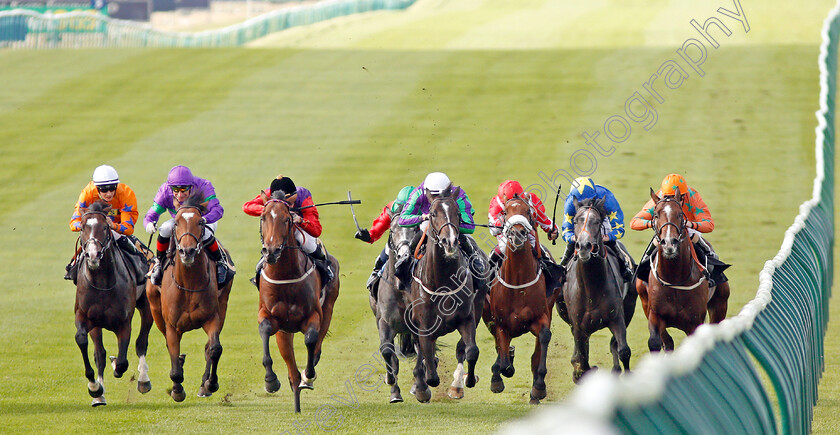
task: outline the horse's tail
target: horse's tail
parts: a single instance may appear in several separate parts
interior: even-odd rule
[[[413,334],[409,332],[405,332],[403,333],[399,333],[398,335],[400,346],[400,352],[403,356],[408,357],[413,357],[417,355],[415,348],[415,339]]]

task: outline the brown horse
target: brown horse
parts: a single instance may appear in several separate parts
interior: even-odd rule
[[[118,343],[118,356],[111,360],[115,378],[120,378],[128,368],[126,356],[130,340],[132,320],[135,308],[141,314],[141,328],[135,344],[139,363],[138,391],[145,393],[151,389],[145,355],[147,350],[149,332],[152,325],[152,314],[142,286],[137,286],[134,268],[129,265],[124,253],[120,251],[113,236],[108,215],[111,209],[109,203],[97,202],[83,213],[80,240],[82,252],[79,261],[75,306],[76,342],[81,351],[85,367],[85,375],[89,382],[88,389],[93,399],[92,406],[105,405],[103,376],[106,353],[102,340],[102,328],[115,332]],[[88,333],[94,342],[94,354],[97,371],[96,379],[88,357]]]
[[[648,343],[651,352],[660,351],[664,345],[666,351],[672,351],[675,343],[665,328],[672,327],[680,329],[688,335],[704,322],[708,311],[711,323],[718,323],[726,317],[727,307],[730,290],[728,281],[710,288],[702,266],[698,261],[690,237],[679,190],[675,196],[658,197],[651,188],[651,197],[656,203],[653,214],[654,240],[658,246],[651,257],[651,266],[647,284],[641,279],[636,279],[636,286],[648,323],[650,337]]]
[[[436,387],[441,383],[437,372],[436,339],[457,329],[462,336],[455,349],[459,365],[454,375],[453,390],[449,393],[455,398],[463,397],[462,382],[468,389],[476,385],[475,367],[479,353],[475,340],[477,322],[480,318],[487,289],[484,284],[475,290],[470,260],[464,258],[459,247],[460,212],[456,199],[461,191],[457,188],[451,192],[445,188],[438,198],[431,200],[425,249],[425,255],[421,258],[412,274],[411,302],[406,313],[407,323],[418,338],[419,350],[413,374],[415,379],[414,394],[419,402],[428,402],[432,396],[429,386]],[[464,359],[468,365],[466,378],[462,376]]]
[[[184,378],[183,367],[185,355],[180,354],[180,344],[183,334],[194,329],[203,328],[208,337],[205,352],[206,367],[198,393],[198,397],[208,397],[219,389],[217,372],[219,360],[223,349],[218,338],[224,325],[228,300],[232,285],[232,279],[219,289],[216,277],[216,269],[200,241],[206,225],[201,217],[207,210],[201,202],[204,197],[203,192],[195,192],[177,209],[168,263],[165,267],[161,286],[155,286],[148,281],[146,291],[152,306],[155,323],[164,335],[171,360],[170,377],[174,383],[170,395],[177,402],[184,401],[186,394],[182,385]]]
[[[631,352],[626,340],[626,328],[629,324],[635,309],[636,293],[634,288],[622,280],[617,260],[613,255],[609,255],[603,240],[602,223],[607,214],[604,208],[604,199],[587,199],[581,202],[575,199],[576,213],[574,217],[575,235],[575,257],[569,263],[566,282],[563,287],[563,297],[557,301],[556,307],[561,317],[571,326],[575,345],[571,361],[573,368],[573,378],[576,383],[591,368],[589,364],[589,337],[595,332],[606,327],[611,331],[610,349],[614,359],[613,372],[621,372],[621,364],[628,372]]]
[[[517,194],[504,204],[504,224],[503,233],[507,241],[506,255],[500,266],[497,278],[491,287],[484,306],[483,319],[495,339],[498,358],[492,367],[491,392],[501,393],[505,386],[500,374],[510,378],[515,372],[510,354],[510,340],[529,332],[535,335],[535,349],[531,359],[533,382],[530,398],[530,404],[537,404],[546,397],[546,358],[550,339],[551,309],[556,299],[554,293],[546,295],[546,278],[542,273],[535,251],[531,248],[530,237],[535,225],[530,205]]]
[[[280,352],[288,368],[288,377],[294,396],[294,411],[300,413],[300,389],[312,389],[316,376],[315,367],[320,359],[322,343],[329,329],[334,305],[339,293],[339,263],[334,257],[328,256],[335,277],[325,288],[313,260],[303,252],[293,233],[302,230],[293,224],[291,205],[282,199],[283,192],[278,190],[266,204],[261,216],[260,229],[263,256],[266,260],[258,281],[259,293],[259,331],[263,346],[263,364],[266,370],[265,388],[268,393],[277,392],[281,384],[272,368],[273,363],[269,348],[269,339],[274,334]],[[303,332],[307,353],[307,363],[303,374],[299,371],[294,354],[293,341],[295,332]]]

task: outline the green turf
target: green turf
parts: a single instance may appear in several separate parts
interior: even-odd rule
[[[676,56],[671,46],[561,48],[537,50],[375,50],[361,41],[361,49],[307,49],[0,52],[0,82],[16,85],[0,87],[0,177],[2,181],[0,227],[4,249],[0,253],[4,291],[0,292],[0,399],[5,431],[76,432],[83,430],[170,432],[291,431],[309,421],[316,433],[319,405],[336,404],[335,415],[320,414],[324,426],[340,424],[341,433],[406,432],[428,428],[444,432],[487,432],[506,420],[527,414],[530,383],[527,360],[533,338],[517,338],[517,372],[502,395],[488,392],[493,340],[484,327],[478,331],[480,384],[456,404],[439,387],[430,405],[420,405],[408,394],[411,364],[404,361],[400,378],[406,403],[389,406],[387,386],[363,392],[354,381],[355,369],[374,362],[378,339],[363,284],[383,241],[369,247],[354,239],[349,209],[322,207],[323,240],[341,263],[342,288],[313,391],[303,393],[303,414],[294,416],[287,385],[274,395],[265,394],[256,319],[257,293],[247,282],[259,251],[257,222],[239,209],[281,171],[312,190],[317,202],[342,199],[348,189],[364,203],[355,209],[366,226],[403,185],[419,183],[428,171],[442,170],[467,190],[483,223],[487,204],[501,180],[514,177],[526,185],[540,183],[539,174],[569,168],[569,154],[586,146],[578,134],[600,128],[663,62]],[[143,397],[135,391],[136,359],[130,352],[130,371],[118,381],[106,371],[107,408],[91,410],[80,356],[73,339],[73,287],[60,278],[76,237],[67,227],[75,199],[96,165],[112,164],[137,193],[144,212],[171,165],[188,164],[197,175],[213,180],[226,213],[218,233],[239,266],[224,332],[219,392],[207,400],[195,397],[202,370],[203,332],[195,331],[185,336],[187,401],[175,405],[167,395],[169,363],[162,334],[153,329],[148,357],[154,390]],[[816,44],[725,45],[708,55],[705,78],[692,75],[679,89],[664,91],[665,102],[656,106],[660,120],[648,133],[637,127],[611,157],[599,157],[595,180],[612,188],[629,218],[645,203],[649,191],[667,172],[680,171],[703,195],[718,225],[710,239],[731,268],[730,317],[754,296],[763,262],[775,255],[800,203],[812,195],[814,112],[817,102]],[[548,401],[559,401],[571,392],[571,337],[567,326],[555,316],[549,364]],[[628,333],[634,364],[646,353],[646,325],[639,307]],[[445,386],[454,367],[454,335],[444,339],[440,374]],[[611,361],[604,331],[592,338],[592,360],[603,367]],[[638,256],[651,235],[631,231],[623,241]],[[836,427],[836,414],[818,408],[815,432]],[[359,404],[340,404],[335,397],[348,399],[348,381]],[[275,349],[275,368],[282,377],[283,363]],[[836,410],[836,394],[820,397]],[[407,36],[393,36],[393,45],[400,49]],[[113,335],[107,335],[106,346],[115,350]]]

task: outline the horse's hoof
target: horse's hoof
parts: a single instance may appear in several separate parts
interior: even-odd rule
[[[491,382],[490,389],[492,393],[500,393],[504,391],[505,390],[505,386],[504,381],[500,380],[497,382]]]
[[[531,399],[536,400],[538,404],[540,400],[545,399],[547,394],[545,389],[540,390],[536,388],[532,388],[530,395]]]
[[[434,377],[426,379],[426,384],[430,387],[434,388],[440,385],[440,379],[438,376],[434,376]]]
[[[532,397],[529,401],[529,404],[532,405],[538,405],[540,404],[540,400],[536,399]]]
[[[112,370],[116,371],[116,357],[114,356],[109,356],[110,363],[112,367]]]
[[[412,385],[410,389],[410,394],[415,395],[416,393],[416,384],[412,384]]]
[[[299,387],[300,389],[313,390],[314,390],[314,381],[316,380],[317,376],[318,375],[315,375],[311,378],[307,378],[305,372],[300,372],[301,380]]]
[[[448,394],[449,397],[456,400],[461,399],[464,397],[464,389],[460,387],[450,387]]]
[[[93,398],[91,405],[93,407],[95,407],[107,405],[106,401],[104,397],[105,396],[101,396]]]
[[[214,393],[218,391],[219,390],[219,386],[218,382],[212,382],[208,380],[206,384],[207,389],[210,393]]]
[[[422,403],[426,403],[430,401],[431,397],[431,388],[427,388],[423,391],[416,391],[414,394],[418,401]]]
[[[389,371],[386,375],[385,383],[388,385],[394,385],[396,382],[396,377],[394,377]]]
[[[147,393],[152,389],[152,385],[150,381],[145,381],[147,382],[138,382],[137,387],[138,391],[143,394]]]
[[[210,390],[208,389],[203,386],[201,386],[197,395],[199,397],[210,397],[212,396],[212,392],[208,391]]]
[[[390,403],[399,403],[403,402],[403,399],[400,393],[393,393],[390,398],[389,404]]]
[[[278,391],[281,385],[279,380],[275,377],[272,381],[266,381],[265,384],[265,391],[268,393],[274,393]]]
[[[180,391],[176,391],[174,388],[170,393],[170,395],[175,402],[180,402],[184,401],[186,397],[186,392],[182,389],[184,388],[180,388]]]
[[[472,378],[470,378],[469,374],[468,374],[464,376],[464,381],[465,385],[467,388],[471,388],[475,387],[475,386],[479,380],[479,376],[474,374]]]

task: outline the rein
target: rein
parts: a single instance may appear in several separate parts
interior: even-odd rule
[[[94,237],[90,237],[82,243],[81,240],[81,234],[77,242],[82,249],[82,256],[78,261],[83,262],[79,265],[87,267],[86,261],[82,259],[89,257],[86,247],[92,242],[101,248],[97,256],[100,259],[104,257],[106,250],[112,246],[114,241],[113,235],[111,233],[111,229],[108,223],[109,219],[107,215],[101,211],[88,211],[83,214],[81,218],[83,221],[86,215],[93,214],[101,215],[105,221],[105,240],[104,242]],[[106,288],[97,287],[91,279],[86,279],[91,288],[100,291],[111,291],[117,286],[117,278],[115,273],[113,279],[113,284]]]
[[[606,249],[601,238],[597,238],[597,239],[590,234],[587,228],[588,222],[590,215],[588,212],[584,221],[580,235],[581,234],[588,234],[591,238],[595,239],[596,243],[600,245],[600,249],[596,252],[592,251],[591,256],[597,257],[601,256],[606,258]],[[581,206],[580,210],[588,209],[595,212],[598,216],[599,220],[599,228],[602,228],[600,222],[603,221],[601,214],[596,207],[589,205],[591,206]],[[573,256],[578,257],[578,251],[576,248]]]
[[[689,244],[691,268],[687,278],[676,284],[668,282],[661,278],[657,272],[661,250],[661,239],[660,234],[663,229],[669,226],[673,226],[677,232],[679,244],[681,244],[685,241],[688,234],[685,215],[682,209],[682,204],[677,199],[670,197],[664,197],[657,202],[656,206],[664,202],[675,202],[679,211],[680,225],[669,221],[659,227],[656,226],[656,220],[653,221],[654,237],[658,245],[656,254],[651,260],[651,270],[653,275],[660,284],[678,290],[695,290],[706,278],[704,273],[696,283],[689,286],[683,285],[691,279],[695,263],[703,270],[694,252],[693,246]]]

